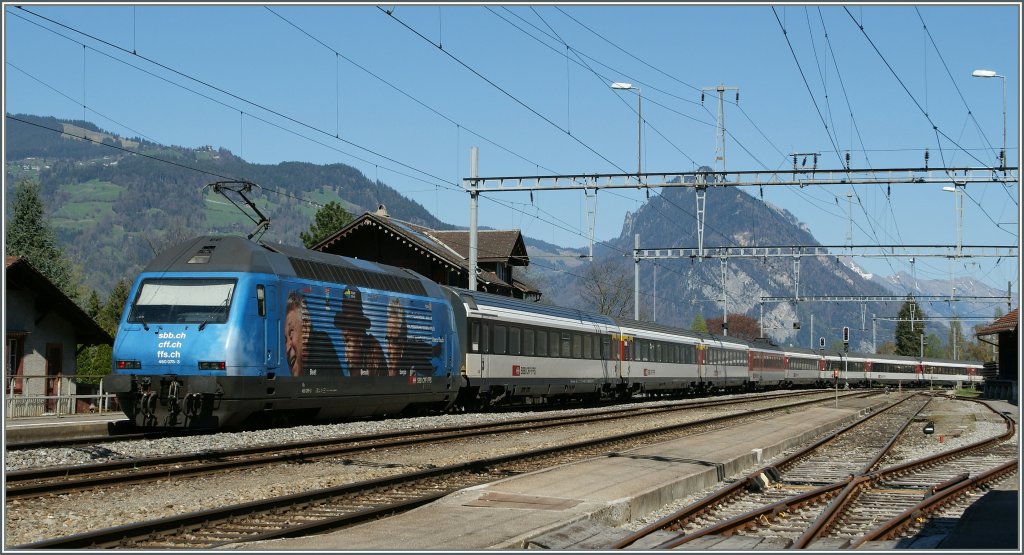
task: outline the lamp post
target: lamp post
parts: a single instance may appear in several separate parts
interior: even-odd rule
[[[957,238],[956,249],[956,257],[958,258],[962,255],[963,233],[962,221],[963,217],[963,192],[966,182],[963,183],[954,181],[954,187],[947,186],[942,188],[942,191],[955,193],[954,200],[957,220],[956,221]]]
[[[639,184],[642,167],[641,161],[642,121],[642,92],[640,88],[634,86],[630,83],[615,82],[610,85],[612,89],[621,90],[636,90],[638,97],[638,105],[637,109],[638,119],[638,182]]]
[[[1006,139],[1007,135],[1006,112],[1006,77],[998,74],[992,70],[979,69],[972,72],[972,77],[991,78],[999,77],[1002,81],[1003,113],[1003,148],[1000,157],[1000,163],[1005,175],[1006,167],[1006,150],[1007,146]]]

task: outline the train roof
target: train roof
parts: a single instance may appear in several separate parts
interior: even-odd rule
[[[724,336],[673,327],[661,324],[640,321],[624,318],[612,318],[621,327],[633,328],[643,330],[678,335],[708,342],[729,342],[744,345],[750,345],[748,341],[734,337]]]
[[[191,240],[163,250],[142,270],[146,272],[157,273],[168,272],[244,272],[279,273],[267,255],[271,253],[265,247],[243,238],[234,236],[203,236]]]
[[[787,346],[782,348],[784,352],[793,354],[808,355],[816,357],[820,357],[820,352],[814,349],[803,347],[791,346]]]
[[[296,277],[369,288],[423,295],[442,296],[440,287],[412,271],[388,265],[309,250],[304,248],[279,244],[257,243],[238,236],[202,236],[167,249],[159,254],[144,268],[144,272],[152,273],[179,272],[183,273],[224,272],[265,273],[288,277]]]
[[[455,291],[466,301],[470,299],[478,306],[492,307],[527,312],[534,314],[567,319],[588,323],[596,323],[611,326],[615,325],[614,319],[604,315],[585,312],[578,309],[563,307],[518,299],[495,294],[453,287],[449,288]]]

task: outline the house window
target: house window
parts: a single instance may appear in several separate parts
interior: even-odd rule
[[[5,386],[7,394],[21,394],[23,390],[23,370],[22,363],[24,343],[24,337],[10,336],[7,337],[7,344],[5,366]]]
[[[502,263],[496,264],[495,272],[498,278],[507,283],[511,284],[511,280],[509,278],[509,270],[507,265]]]

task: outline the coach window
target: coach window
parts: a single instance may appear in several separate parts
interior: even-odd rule
[[[546,330],[536,330],[536,355],[543,357],[548,355],[548,343],[548,334]]]
[[[480,353],[490,353],[490,343],[491,327],[490,323],[484,322],[483,321],[482,326]]]
[[[611,356],[611,341],[609,337],[605,336],[601,338],[601,360],[610,360]]]
[[[582,354],[582,336],[579,334],[572,334],[572,358],[581,358]]]
[[[493,354],[506,354],[507,340],[506,326],[499,326],[495,325],[493,329]]]
[[[556,331],[550,331],[549,334],[549,356],[557,358],[561,356],[560,343],[560,338],[561,334]]]
[[[535,330],[528,328],[523,330],[523,354],[526,356],[535,356]]]
[[[473,321],[471,327],[471,352],[480,352],[480,322]]]
[[[521,354],[521,329],[518,327],[509,327],[509,354],[513,355],[517,355]]]
[[[582,354],[584,359],[590,359],[592,354],[592,349],[591,338],[589,335],[585,335],[582,337],[583,341],[583,352]]]

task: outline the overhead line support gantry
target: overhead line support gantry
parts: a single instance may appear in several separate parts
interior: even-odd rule
[[[984,167],[959,167],[927,168],[838,169],[796,168],[788,170],[653,172],[655,173],[548,175],[483,177],[472,176],[463,180],[464,188],[473,195],[492,192],[517,192],[592,189],[642,189],[676,187],[694,188],[697,195],[697,220],[698,249],[703,257],[703,240],[705,195],[708,187],[820,186],[843,185],[887,185],[896,184],[929,185],[949,183],[959,186],[976,183],[998,183],[1019,182],[1018,167],[1006,168],[1007,174],[1000,174],[1002,168]]]

